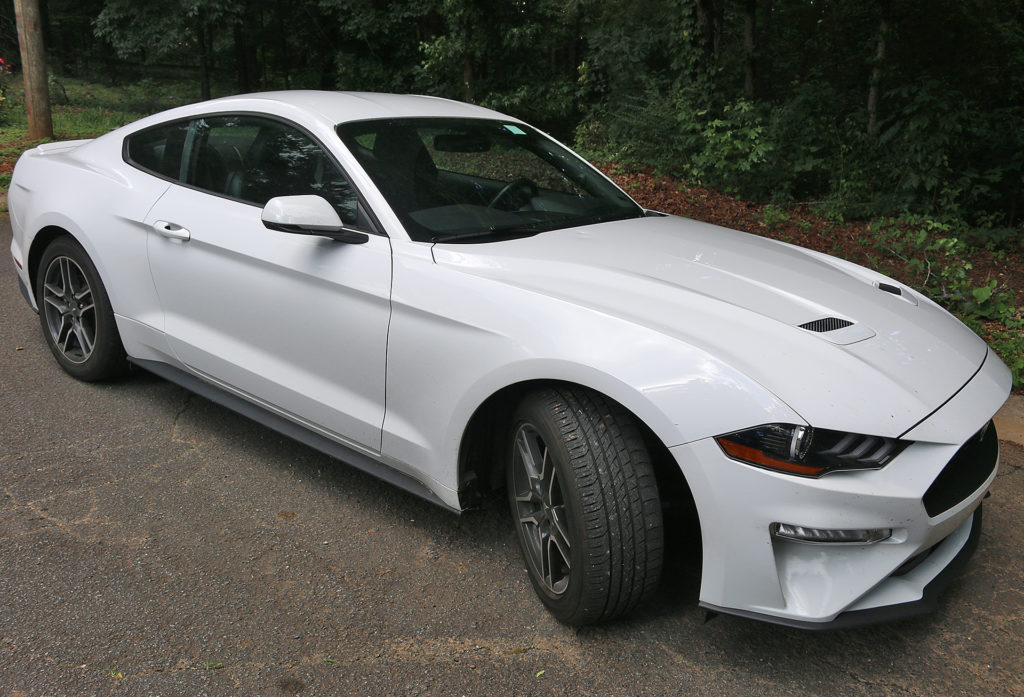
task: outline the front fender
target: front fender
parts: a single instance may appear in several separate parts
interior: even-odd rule
[[[759,384],[704,351],[642,325],[521,288],[434,265],[428,257],[398,252],[395,256],[393,306],[388,348],[387,403],[382,447],[385,457],[412,464],[435,480],[455,490],[458,486],[458,456],[464,433],[474,413],[491,396],[512,385],[539,380],[571,382],[599,392],[625,406],[668,447],[764,422],[806,423],[798,414]]]

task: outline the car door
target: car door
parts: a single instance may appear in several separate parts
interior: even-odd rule
[[[196,374],[323,434],[379,453],[384,409],[386,346],[390,311],[391,249],[387,236],[375,234],[347,177],[319,143],[295,125],[256,115],[230,115],[200,118],[191,122],[182,162],[181,183],[173,184],[147,214],[149,259],[154,282],[164,314],[164,331],[177,358]],[[321,237],[270,230],[261,221],[262,206],[273,196],[319,194],[333,204],[347,227],[361,227],[371,233],[366,244],[348,244]]]

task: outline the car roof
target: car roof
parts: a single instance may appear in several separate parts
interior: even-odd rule
[[[506,115],[478,106],[433,96],[353,92],[303,90],[290,90],[236,95],[210,100],[172,109],[143,119],[132,126],[146,126],[172,119],[193,117],[198,115],[226,111],[245,111],[281,113],[298,112],[333,126],[344,122],[370,119],[412,117],[451,117],[511,119]]]
[[[247,96],[256,99],[262,99],[280,102],[317,112],[336,123],[371,118],[410,117],[415,116],[508,118],[497,112],[474,105],[433,96],[376,93],[366,92],[341,92],[302,90],[261,93]]]

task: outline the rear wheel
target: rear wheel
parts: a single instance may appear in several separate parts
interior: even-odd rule
[[[582,388],[560,387],[532,393],[520,405],[513,420],[507,476],[507,491],[519,542],[534,589],[550,611],[560,620],[573,626],[604,621],[628,612],[653,592],[660,575],[663,553],[663,527],[658,491],[650,457],[636,422],[624,409],[596,394]]]
[[[112,377],[122,372],[126,364],[124,352],[106,291],[94,266],[82,247],[70,237],[60,237],[52,242],[44,251],[36,281],[36,298],[44,337],[60,366],[72,376],[85,381],[95,381]]]

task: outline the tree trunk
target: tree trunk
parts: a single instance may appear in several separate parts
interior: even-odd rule
[[[320,78],[319,85],[321,90],[333,90],[338,88],[337,79],[338,75],[337,66],[334,54],[328,53],[323,57],[320,69]]]
[[[48,84],[43,37],[37,0],[14,0],[15,16],[18,34],[24,81],[26,108],[28,120],[28,138],[34,140],[54,137],[48,90]]]
[[[210,72],[209,59],[207,47],[207,32],[205,24],[200,20],[197,26],[197,39],[199,51],[201,99],[206,100],[211,99],[210,80]]]
[[[289,48],[287,34],[282,31],[276,32],[280,43],[279,49],[280,53],[280,57],[278,62],[279,68],[283,76],[284,84],[285,89],[291,89],[290,74],[290,61]]]
[[[266,58],[269,40],[266,38],[264,9],[261,5],[257,16],[258,24],[258,34],[259,40],[253,52],[253,58],[256,63],[258,70],[258,83],[261,90],[269,84],[268,75],[268,67]]]
[[[277,66],[282,74],[285,89],[291,89],[290,76],[290,58],[289,51],[288,34],[283,31],[276,31],[275,34],[279,41],[279,50],[280,54],[277,62]],[[279,26],[285,26],[283,19],[288,16],[283,10],[281,0],[278,0],[275,6],[275,12],[274,21],[280,23]]]
[[[474,86],[474,74],[472,58],[468,50],[463,56],[463,101],[470,103],[475,103]]]
[[[704,39],[705,50],[709,58],[716,58],[719,52],[719,47],[722,29],[722,9],[720,5],[716,6],[715,0],[696,0],[697,17],[700,23]]]
[[[753,100],[755,96],[755,58],[754,53],[755,49],[756,15],[756,0],[746,0],[745,5],[744,40],[744,51],[745,55],[744,68],[744,93],[748,99]]]
[[[237,82],[239,93],[249,93],[253,91],[253,83],[250,69],[249,52],[246,39],[246,32],[241,19],[235,24],[233,34],[236,60]]]
[[[875,136],[877,128],[877,120],[881,74],[881,69],[886,55],[886,38],[889,28],[888,22],[889,4],[888,0],[884,0],[881,4],[881,17],[879,23],[878,36],[876,46],[876,52],[870,78],[867,106],[868,114],[867,132],[869,136]]]

